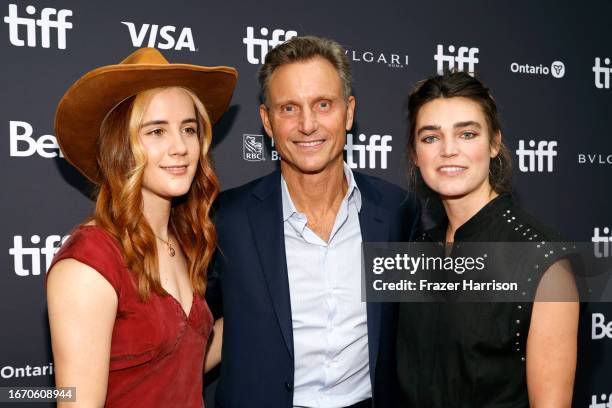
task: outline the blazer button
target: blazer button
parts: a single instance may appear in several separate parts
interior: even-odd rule
[[[291,383],[287,382],[285,382],[285,387],[288,392],[291,392],[293,389],[293,387]]]

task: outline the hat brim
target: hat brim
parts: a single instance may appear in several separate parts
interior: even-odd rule
[[[209,67],[185,64],[167,64],[136,65],[120,64],[98,68],[87,73],[71,86],[59,102],[55,117],[55,129],[58,142],[66,160],[78,169],[82,174],[95,183],[99,182],[98,167],[96,161],[96,145],[101,124],[109,111],[122,101],[145,90],[160,87],[176,86],[188,88],[196,94],[206,108],[212,124],[216,123],[228,108],[237,81],[237,73],[234,68],[221,66]]]

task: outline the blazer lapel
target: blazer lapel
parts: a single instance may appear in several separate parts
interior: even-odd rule
[[[362,242],[385,242],[389,241],[389,211],[378,205],[380,198],[380,194],[360,174],[355,172],[354,175],[362,197],[362,206],[359,215],[362,237]],[[369,365],[372,384],[374,384],[375,372],[377,361],[380,340],[382,313],[382,304],[368,301],[367,308],[368,342],[369,348]]]
[[[267,283],[269,293],[288,352],[293,359],[293,346],[292,323],[290,297],[284,240],[284,231],[282,213],[282,197],[280,187],[280,172],[278,171],[263,179],[252,193],[257,198],[247,210],[262,269]]]

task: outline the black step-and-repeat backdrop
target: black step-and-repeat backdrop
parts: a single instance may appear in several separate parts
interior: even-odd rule
[[[514,155],[516,194],[525,208],[573,240],[590,242],[601,257],[612,256],[611,174],[612,166],[612,46],[610,31],[611,2],[572,3],[560,2],[421,1],[329,2],[236,1],[185,0],[172,2],[132,1],[85,2],[61,0],[6,1],[0,5],[0,54],[2,58],[0,126],[0,172],[2,179],[0,258],[4,267],[0,275],[0,386],[40,386],[53,384],[53,365],[50,350],[43,281],[54,252],[73,226],[91,213],[90,186],[63,159],[54,135],[53,118],[57,102],[71,83],[91,68],[118,62],[139,46],[159,48],[171,62],[235,66],[240,76],[231,108],[215,129],[214,160],[224,190],[272,171],[279,157],[264,134],[258,116],[258,86],[254,76],[268,50],[292,36],[310,34],[331,37],[345,46],[354,71],[357,112],[355,126],[347,137],[346,159],[350,166],[406,187],[405,159],[406,127],[404,111],[407,92],[414,82],[448,67],[476,71],[490,87],[500,107],[505,141]],[[574,406],[604,408],[612,405],[612,306],[590,303],[582,312],[579,368]]]

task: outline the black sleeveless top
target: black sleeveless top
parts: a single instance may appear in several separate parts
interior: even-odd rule
[[[529,301],[521,303],[401,303],[399,307],[399,320],[397,344],[397,369],[401,393],[401,407],[454,408],[510,408],[529,407],[526,377],[526,346],[531,317],[532,305]],[[456,231],[455,242],[525,242],[560,241],[558,235],[549,230],[515,205],[510,195],[504,194],[495,198]],[[424,233],[417,241],[428,242],[444,242],[447,220],[435,228]],[[536,283],[553,259],[534,260],[534,264],[539,263],[540,275],[535,277]]]

